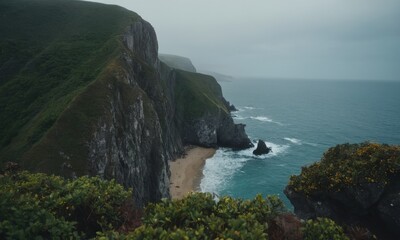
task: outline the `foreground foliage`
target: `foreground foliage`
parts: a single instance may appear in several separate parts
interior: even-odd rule
[[[127,221],[123,212],[124,206],[131,201],[131,191],[124,190],[122,186],[113,181],[107,181],[94,177],[82,177],[75,180],[66,180],[60,177],[41,174],[32,174],[25,171],[0,177],[0,239],[29,239],[33,237],[40,237],[48,239],[76,239],[95,236],[96,231],[103,231],[117,229]]]
[[[9,171],[0,176],[0,239],[87,239],[95,237],[99,239],[300,239],[349,239],[343,234],[343,230],[332,221],[327,219],[320,219],[313,221],[309,221],[304,225],[293,215],[287,212],[281,200],[275,196],[270,196],[263,198],[260,194],[251,200],[236,199],[231,197],[223,197],[217,200],[210,193],[193,193],[181,200],[171,200],[165,199],[158,203],[151,203],[145,208],[142,220],[138,221],[138,213],[135,209],[132,202],[132,193],[113,181],[102,180],[96,177],[81,177],[74,180],[68,180],[52,175],[14,171]]]
[[[267,223],[281,213],[285,211],[282,201],[275,196],[264,198],[259,194],[252,200],[246,200],[236,199],[229,197],[224,197],[215,202],[211,194],[207,193],[194,193],[182,200],[174,201],[166,200],[157,204],[150,204],[146,209],[143,221],[143,225],[128,237],[135,239],[149,239],[153,238],[179,239],[183,238],[196,239],[267,239]]]
[[[315,220],[308,220],[305,225],[304,232],[304,240],[323,240],[327,239],[338,240],[349,240],[349,238],[345,235],[343,230],[342,227],[338,226],[333,220],[325,218],[318,218]]]
[[[400,172],[400,147],[383,144],[371,143],[367,143],[357,144],[346,144],[338,145],[327,150],[321,160],[307,167],[302,168],[301,174],[297,176],[292,176],[290,180],[289,185],[299,192],[303,192],[307,194],[318,191],[327,190],[339,191],[344,187],[353,186],[363,184],[377,184],[386,185],[389,181],[390,177]]]

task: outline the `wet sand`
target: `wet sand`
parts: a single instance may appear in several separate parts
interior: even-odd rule
[[[185,157],[180,158],[169,162],[170,166],[171,175],[170,182],[170,191],[172,199],[180,199],[184,197],[187,193],[199,190],[199,187],[202,176],[202,171],[206,160],[214,155],[217,149],[211,148],[206,148],[194,146],[191,146],[187,148]]]

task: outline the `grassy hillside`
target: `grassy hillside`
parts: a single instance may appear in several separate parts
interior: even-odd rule
[[[34,144],[38,142],[57,120],[60,114],[68,107],[72,100],[92,82],[99,78],[104,68],[112,62],[119,52],[119,35],[129,23],[139,18],[136,14],[120,7],[86,2],[63,0],[1,0],[0,5],[0,113],[0,157],[2,161],[13,160],[28,151]],[[91,106],[81,106],[85,109]]]
[[[176,101],[178,105],[177,108],[182,110],[184,118],[187,122],[196,118],[202,117],[207,113],[213,114],[222,111],[228,114],[230,114],[223,101],[222,95],[222,91],[220,86],[213,77],[207,75],[196,73],[188,72],[180,70],[176,70],[176,77],[177,81],[176,86]]]
[[[191,72],[196,72],[196,69],[193,65],[190,59],[188,58],[175,55],[167,54],[159,54],[159,59],[170,67],[177,69],[186,71]]]

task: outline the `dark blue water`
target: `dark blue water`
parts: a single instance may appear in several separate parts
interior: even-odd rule
[[[257,193],[268,194],[279,194],[290,208],[288,200],[284,197],[283,190],[288,182],[291,175],[300,173],[301,166],[307,165],[320,159],[324,151],[337,144],[346,143],[357,143],[367,141],[392,144],[400,144],[400,82],[329,81],[295,80],[266,80],[244,79],[231,82],[220,82],[225,97],[240,110],[233,113],[235,122],[246,124],[246,130],[251,140],[263,139],[272,149],[272,153],[262,157],[254,157],[252,153],[253,149],[236,152],[225,149],[218,150],[214,157],[207,161],[203,172],[204,176],[200,187],[204,191],[214,192],[220,195],[228,195],[244,198],[253,198]]]

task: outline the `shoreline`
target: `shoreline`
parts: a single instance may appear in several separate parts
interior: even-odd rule
[[[211,148],[207,148],[195,146],[189,146],[185,148],[185,155],[173,161],[169,161],[169,165],[171,173],[170,182],[170,193],[172,199],[180,199],[186,196],[190,192],[199,191],[200,183],[203,176],[203,168],[207,159],[211,158],[215,153],[217,149]]]

